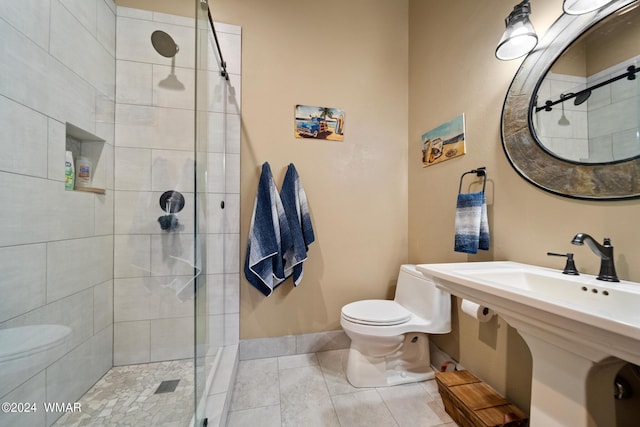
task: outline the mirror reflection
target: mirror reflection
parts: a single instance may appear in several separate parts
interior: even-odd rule
[[[537,88],[531,110],[531,123],[535,137],[545,150],[558,158],[572,162],[589,164],[615,163],[640,156],[640,42],[640,9],[636,3],[610,16],[588,30],[572,43],[554,63]]]

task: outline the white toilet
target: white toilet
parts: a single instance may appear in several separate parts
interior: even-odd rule
[[[449,293],[439,290],[432,281],[417,271],[415,265],[401,265],[394,300],[366,300],[353,302],[344,306],[341,313],[341,326],[351,340],[346,373],[348,381],[355,387],[381,387],[426,380],[434,377],[434,373],[430,366],[430,358],[428,334],[438,334],[451,332],[451,299]]]

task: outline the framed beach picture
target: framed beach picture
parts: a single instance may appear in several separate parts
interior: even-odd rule
[[[464,113],[449,121],[423,134],[421,138],[422,144],[422,162],[424,167],[436,164],[465,154],[465,138]]]
[[[296,105],[295,112],[295,127],[294,132],[296,138],[302,138],[341,141],[344,141],[344,134],[345,114],[343,110],[335,108],[301,105]]]

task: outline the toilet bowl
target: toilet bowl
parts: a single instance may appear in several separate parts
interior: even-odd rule
[[[342,307],[340,323],[344,331],[351,339],[346,372],[348,381],[356,387],[380,387],[420,381],[433,378],[434,373],[430,366],[430,359],[428,334],[438,334],[451,332],[451,301],[450,294],[437,288],[431,279],[426,277],[416,270],[415,265],[401,265],[394,300],[383,300],[375,299],[352,302]]]

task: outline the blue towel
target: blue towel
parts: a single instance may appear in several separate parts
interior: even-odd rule
[[[455,244],[454,251],[472,254],[476,254],[479,249],[488,250],[490,239],[489,233],[486,201],[484,192],[478,192],[480,193],[458,194],[455,221]]]
[[[245,276],[249,282],[266,296],[270,295],[275,287],[285,280],[282,248],[287,248],[291,246],[291,234],[282,203],[275,185],[269,164],[266,161],[263,165],[256,197],[249,233],[248,246],[245,261],[244,270]]]
[[[291,233],[292,241],[292,245],[284,250],[284,262],[285,276],[289,277],[293,275],[294,286],[298,285],[302,279],[303,273],[303,267],[302,263],[307,259],[308,246],[315,240],[306,194],[301,183],[299,176],[293,164],[289,164],[283,183],[281,191],[281,197]]]

